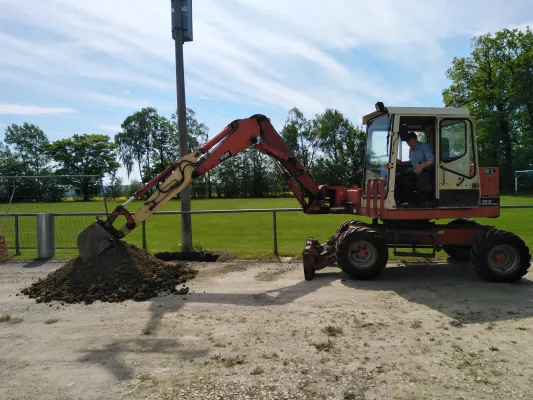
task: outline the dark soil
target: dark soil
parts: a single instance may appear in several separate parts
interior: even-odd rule
[[[225,252],[206,251],[204,252],[160,252],[155,254],[155,257],[165,261],[184,261],[207,262],[221,262],[233,260],[236,258],[233,254]]]
[[[79,257],[71,260],[61,267],[28,287],[23,289],[22,293],[36,299],[38,303],[56,300],[66,303],[82,303],[89,304],[96,300],[104,302],[121,302],[127,299],[142,301],[155,297],[164,292],[178,293],[176,286],[184,283],[196,277],[198,270],[176,263],[166,262],[135,246],[122,242],[117,242],[114,246],[106,250],[93,263],[85,263]]]

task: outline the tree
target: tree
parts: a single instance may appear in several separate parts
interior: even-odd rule
[[[9,192],[9,198],[12,193],[12,188],[16,188],[12,202],[37,201],[41,202],[50,201],[59,201],[63,196],[65,189],[57,178],[31,178],[27,176],[40,175],[52,175],[53,171],[51,163],[51,157],[46,148],[49,142],[45,133],[35,125],[26,122],[22,125],[13,124],[5,129],[5,143],[0,143],[0,175],[16,176],[21,178],[4,178],[2,184]]]
[[[330,185],[340,185],[351,186],[356,183],[358,169],[363,166],[365,150],[365,133],[360,129],[355,127],[350,120],[337,110],[330,109],[326,109],[323,113],[316,116],[312,123],[317,139],[317,143],[321,153],[318,157],[312,169],[313,176],[320,182],[325,182]]]
[[[54,160],[59,166],[55,173],[65,175],[98,175],[103,176],[107,174],[115,174],[120,165],[117,161],[116,145],[110,141],[109,136],[100,134],[75,134],[72,138],[61,139],[53,142],[47,148]],[[83,193],[83,200],[88,201],[91,195],[100,193],[100,181],[86,177],[82,178],[72,178],[70,182],[78,195]]]
[[[152,141],[158,128],[161,118],[158,114],[156,109],[152,107],[147,107],[127,117],[121,125],[122,132],[115,134],[115,141],[118,151],[118,155],[126,170],[129,177],[135,163],[137,164],[142,182],[146,184],[149,180],[146,174],[150,169],[150,160],[152,153]]]
[[[123,179],[121,177],[117,177],[116,174],[116,170],[112,175],[110,181],[111,181],[108,189],[106,192],[106,197],[112,199],[116,199],[121,197],[124,195],[123,186],[122,188],[123,183]]]
[[[209,128],[203,123],[199,122],[196,118],[196,113],[190,108],[186,108],[187,141],[188,153],[196,150],[203,144],[208,141]],[[207,192],[208,197],[212,198],[211,177],[211,172],[207,172],[206,175],[199,178],[195,181],[195,185],[191,189],[191,196],[196,197],[202,196]],[[179,121],[178,114],[177,112],[171,115],[172,124],[174,128],[174,140],[173,144],[176,157],[184,156],[179,153]]]
[[[304,168],[309,169],[313,164],[318,147],[318,138],[314,129],[311,121],[307,120],[303,114],[298,108],[294,107],[289,111],[287,119],[280,133],[280,134],[289,147],[300,161]]]
[[[125,190],[125,194],[126,193],[128,197],[132,196],[132,195],[143,187],[143,184],[139,181],[135,179],[133,179],[130,183]]]
[[[16,158],[9,147],[3,143],[0,143],[0,176],[17,176],[24,175],[25,167],[26,167],[24,163]],[[22,194],[20,188],[22,181],[11,178],[0,178],[0,187],[2,191],[0,194],[0,202],[5,203],[9,202],[13,189],[17,188],[13,201],[15,202],[19,200]]]
[[[454,58],[451,66],[445,75],[452,81],[451,85],[442,92],[445,106],[467,107],[477,120],[478,146],[480,163],[487,165],[496,165],[501,167],[503,188],[511,190],[515,165],[513,154],[519,153],[524,144],[531,145],[530,133],[533,121],[533,105],[532,94],[533,70],[532,61],[533,35],[528,27],[524,33],[517,29],[511,30],[505,29],[495,33],[482,35],[472,41],[472,53],[469,57]]]
[[[209,128],[204,124],[199,122],[196,118],[196,113],[191,108],[187,108],[186,111],[187,139],[188,153],[193,151],[197,149],[201,144],[205,143],[208,139]],[[177,141],[176,142],[179,156],[183,156],[179,152],[179,121],[178,114],[177,112],[171,115],[171,120],[173,124]]]
[[[36,125],[25,122],[21,125],[12,124],[6,128],[4,140],[6,144],[13,146],[15,157],[19,159],[25,167],[25,172],[32,174],[39,175],[48,165],[50,160],[50,156],[45,150],[49,142],[45,133]]]

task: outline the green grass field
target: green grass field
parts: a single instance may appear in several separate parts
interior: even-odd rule
[[[273,219],[271,213],[245,213],[241,214],[226,214],[192,215],[194,244],[204,249],[232,252],[240,258],[263,258],[273,255]],[[352,219],[350,215],[306,215],[301,212],[281,212],[277,214],[278,248],[281,256],[300,256],[305,241],[308,236],[314,236],[322,242],[332,235],[340,224],[346,220]],[[181,237],[181,221],[179,215],[154,215],[146,221],[146,232],[147,248],[151,253],[178,250]],[[268,208],[299,208],[297,200],[293,198],[282,199],[238,199],[192,200],[193,210],[249,209]],[[531,228],[533,209],[502,209],[500,219],[479,219],[479,222],[493,225],[500,229],[511,231],[522,237],[533,250],[533,234]],[[81,203],[66,202],[58,204],[13,204],[8,213],[71,212],[104,212],[104,202]],[[77,234],[93,221],[93,217],[56,217],[56,247],[75,247]],[[36,217],[19,217],[19,238],[21,247],[36,247]],[[7,205],[1,205],[2,218],[0,222],[0,230],[3,224],[10,254],[14,254],[14,219],[11,215],[4,219]],[[533,204],[533,196],[509,197],[502,197],[502,204]],[[127,237],[126,241],[140,247],[142,246],[142,230],[140,226]],[[21,249],[22,255],[15,258],[21,260],[34,259],[37,254],[36,249]],[[62,250],[56,250],[56,258],[61,259],[73,257],[77,254],[76,250]],[[180,201],[171,201],[165,205],[164,210],[180,210]],[[136,211],[140,203],[129,203],[128,210]],[[107,202],[110,210],[119,202]],[[445,254],[441,251],[438,258],[446,258]]]

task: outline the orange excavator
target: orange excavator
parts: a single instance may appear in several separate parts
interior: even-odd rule
[[[116,207],[106,220],[98,219],[78,235],[77,243],[81,259],[90,262],[127,235],[163,205],[207,172],[250,146],[274,159],[282,174],[306,214],[343,214],[370,217],[372,222],[348,219],[324,244],[311,237],[307,238],[302,255],[304,278],[311,281],[317,271],[329,266],[337,266],[354,279],[373,279],[386,267],[390,248],[395,255],[434,258],[437,251],[444,250],[452,259],[472,262],[475,272],[490,282],[513,282],[522,278],[529,269],[531,256],[527,244],[515,234],[482,224],[469,218],[497,218],[500,214],[498,169],[494,167],[479,167],[476,146],[475,121],[465,108],[408,107],[386,107],[378,101],[375,111],[363,117],[363,123],[366,127],[366,154],[361,187],[318,185],[277,132],[267,117],[259,114],[233,121],[218,134],[197,150],[179,158],[122,204]],[[397,199],[396,174],[414,170],[415,166],[409,165],[406,144],[414,131],[419,141],[427,143],[435,155],[433,165],[415,173],[409,201]],[[139,199],[154,187],[156,189],[135,213],[130,213],[126,207],[131,201]],[[113,226],[118,217],[125,217],[125,223],[119,228]],[[440,219],[452,219],[444,224],[433,222]]]

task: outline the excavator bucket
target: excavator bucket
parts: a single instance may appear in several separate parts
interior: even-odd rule
[[[116,240],[114,236],[101,225],[100,221],[96,221],[90,225],[78,235],[77,241],[77,245],[80,257],[85,262],[89,263],[93,261],[104,251],[113,245],[114,241]]]

